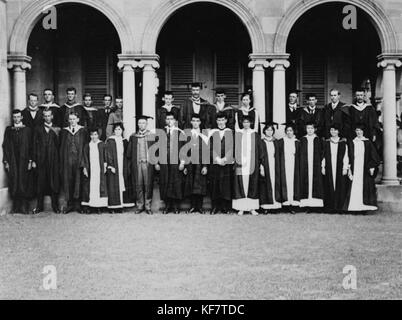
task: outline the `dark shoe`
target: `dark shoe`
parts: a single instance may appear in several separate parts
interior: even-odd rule
[[[174,212],[175,215],[179,215],[180,213],[181,212],[177,209],[175,209]]]
[[[70,206],[66,208],[63,212],[63,214],[67,214],[71,213],[75,211],[74,207]]]
[[[205,215],[205,211],[202,209],[197,209],[197,213],[198,211],[201,215]]]
[[[102,210],[101,209],[97,209],[96,214],[101,215],[102,214]]]
[[[210,213],[211,215],[215,215],[219,212],[218,208],[213,208]]]
[[[134,211],[134,214],[140,214],[146,211],[143,209],[138,209]]]
[[[147,215],[153,215],[153,214],[152,210],[147,210],[145,211]]]

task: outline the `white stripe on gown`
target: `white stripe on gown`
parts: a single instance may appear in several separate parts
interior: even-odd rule
[[[266,204],[261,206],[262,208],[266,210],[273,209],[278,209],[282,207],[281,204],[276,201],[275,192],[275,178],[276,180],[275,173],[275,149],[274,142],[272,141],[263,140],[265,143],[267,150],[268,157],[269,171],[271,183],[272,193],[273,204]]]
[[[295,146],[296,138],[292,138],[284,137],[284,149],[285,171],[286,178],[287,196],[288,200],[282,204],[285,206],[298,206],[301,204],[294,199],[294,182],[295,164],[296,144]]]

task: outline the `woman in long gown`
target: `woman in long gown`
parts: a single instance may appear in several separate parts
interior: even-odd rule
[[[237,131],[243,129],[243,121],[245,117],[249,118],[252,123],[251,128],[251,129],[256,131],[258,134],[260,131],[260,126],[259,115],[256,109],[252,106],[252,102],[251,93],[242,93],[242,105],[236,110],[235,115],[235,131]]]
[[[277,200],[279,197],[280,180],[279,171],[279,166],[278,141],[274,137],[275,131],[276,131],[274,123],[268,123],[263,130],[264,135],[262,141],[262,146],[263,160],[260,179],[260,204],[265,214],[269,211],[280,209],[282,206]]]
[[[380,161],[378,154],[374,145],[369,139],[365,138],[364,133],[366,129],[364,125],[358,124],[355,129],[356,137],[354,140],[349,143],[349,151],[350,165],[349,178],[351,181],[351,185],[349,189],[344,208],[347,211],[358,212],[377,211],[377,200],[376,193],[375,178]]]

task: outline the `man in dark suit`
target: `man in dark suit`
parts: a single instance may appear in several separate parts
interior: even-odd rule
[[[202,125],[202,129],[210,129],[211,125],[209,117],[210,103],[204,99],[202,99],[200,95],[202,86],[200,83],[191,83],[192,92],[192,96],[184,102],[183,108],[181,110],[181,121],[178,121],[182,124],[182,129],[191,129],[192,127],[191,120],[192,122],[192,115],[196,114],[200,117]]]
[[[32,130],[36,127],[42,125],[43,121],[43,113],[38,104],[38,97],[36,94],[32,93],[29,96],[29,106],[25,109],[22,111],[23,123],[25,126],[31,128]]]
[[[318,102],[316,94],[307,94],[307,100],[308,106],[302,110],[300,112],[298,123],[297,138],[301,138],[307,134],[306,129],[306,125],[309,123],[314,123],[317,129],[316,134],[320,137],[324,136],[323,135],[324,114],[323,109],[319,109],[317,106],[317,102]]]
[[[105,143],[106,139],[106,131],[109,118],[110,115],[113,111],[113,97],[108,94],[104,96],[104,107],[100,108],[97,112],[97,117],[98,127],[100,128],[101,132],[100,140],[104,141]]]
[[[340,91],[336,89],[332,89],[330,95],[331,103],[327,104],[324,108],[324,130],[323,134],[326,139],[328,139],[331,137],[330,132],[331,126],[336,123],[340,129],[340,136],[344,138],[349,137],[351,128],[350,118],[349,114],[349,110],[345,103],[340,101],[341,95]]]

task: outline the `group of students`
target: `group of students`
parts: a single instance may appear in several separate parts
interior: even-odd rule
[[[159,177],[160,198],[166,203],[162,212],[179,214],[183,199],[190,199],[189,213],[205,213],[203,204],[206,196],[210,195],[212,202],[211,214],[237,212],[240,216],[248,212],[254,215],[284,210],[294,213],[301,209],[334,212],[376,210],[375,178],[380,160],[372,141],[373,123],[367,123],[364,115],[356,122],[344,120],[353,112],[337,105],[331,105],[331,123],[327,124],[325,109],[322,117],[316,116],[322,112],[309,104],[305,115],[301,115],[301,109],[291,109],[291,102],[287,108],[288,118],[283,139],[275,139],[279,125],[274,123],[260,123],[258,112],[252,105],[251,92],[243,93],[241,107],[234,107],[227,104],[224,90],[216,90],[216,104],[211,104],[200,97],[201,85],[195,82],[192,86],[192,96],[181,106],[175,106],[173,92],[164,92],[164,104],[156,112],[156,130],[148,129],[148,116],[137,116],[137,132],[124,139],[124,123],[135,119],[123,119],[123,101],[119,99],[120,107],[112,109],[109,102],[101,109],[91,108],[90,95],[85,95],[83,106],[75,102],[76,91],[72,87],[67,90],[67,102],[62,108],[54,104],[51,90],[45,90],[45,104],[33,114],[35,95],[30,95],[30,105],[26,110],[13,110],[13,125],[6,129],[3,143],[4,165],[9,177],[9,190],[13,200],[13,213],[29,213],[28,202],[33,196],[37,196],[37,207],[31,212],[37,214],[43,211],[44,195],[51,195],[53,211],[57,213],[81,212],[86,213],[102,213],[106,207],[110,213],[122,213],[124,208],[136,207],[135,212],[152,214],[153,187],[155,178]],[[61,210],[58,201],[61,190],[67,204]]]

